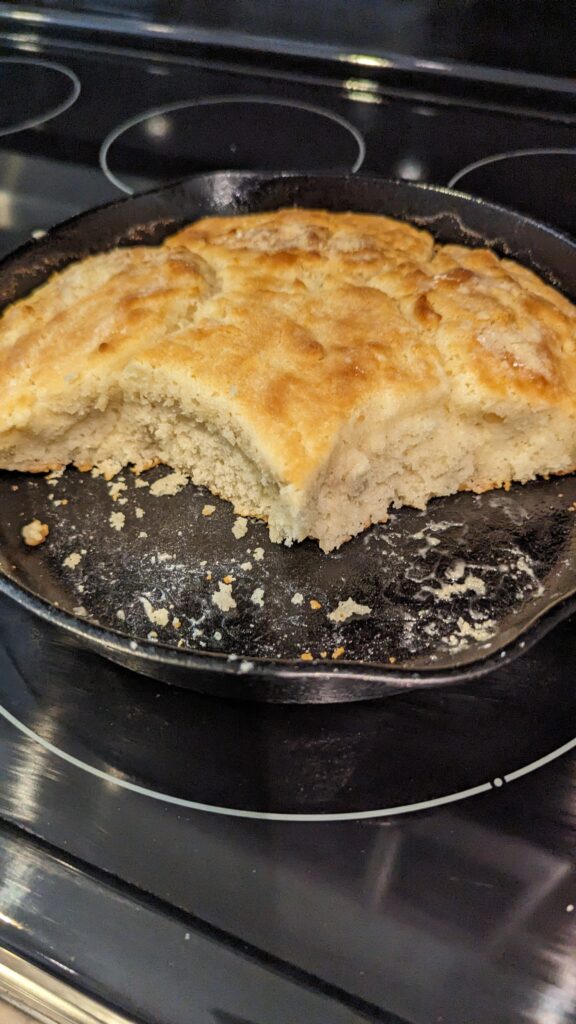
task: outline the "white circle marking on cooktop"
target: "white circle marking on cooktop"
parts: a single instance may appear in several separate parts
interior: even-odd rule
[[[256,95],[240,95],[234,96],[221,96],[182,101],[150,109],[129,119],[118,126],[107,135],[101,146],[99,156],[100,167],[110,182],[122,191],[130,195],[134,194],[134,189],[119,178],[109,167],[108,156],[112,145],[128,130],[152,118],[160,118],[169,113],[194,107],[224,104],[262,104],[290,108],[316,114],[334,122],[348,131],[354,138],[358,147],[358,155],[349,172],[356,173],[363,164],[367,152],[363,135],[353,124],[343,117],[331,111],[313,104],[279,98]]]
[[[499,788],[544,766],[576,748],[576,737],[544,756],[515,771],[462,791],[411,804],[374,810],[311,814],[299,813],[263,812],[205,804],[153,790],[114,776],[64,751],[32,730],[0,704],[0,715],[19,731],[59,758],[98,778],[135,793],[173,805],[224,816],[261,820],[306,822],[362,820],[398,815],[435,808],[460,801]]]
[[[447,187],[452,188],[464,177],[468,174],[482,167],[510,159],[525,157],[544,155],[576,155],[576,148],[533,148],[499,153],[483,158],[467,165],[455,174],[449,181]]]
[[[6,64],[41,67],[61,73],[69,80],[71,87],[69,95],[60,103],[44,112],[43,114],[23,120],[11,126],[0,129],[0,137],[7,136],[23,130],[35,128],[53,119],[63,113],[75,103],[81,93],[81,83],[75,72],[60,63],[42,60],[27,60],[16,57],[0,57],[0,65]]]

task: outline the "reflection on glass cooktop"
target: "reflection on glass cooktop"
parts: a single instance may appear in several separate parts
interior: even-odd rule
[[[187,1007],[176,998],[157,1008],[155,990],[181,992],[185,944],[214,929],[223,945],[214,960],[217,983],[244,994],[263,963],[299,992],[257,1004],[217,1002],[200,978],[195,991],[204,1008],[199,1023],[356,1024],[366,1020],[420,1024],[562,1024],[576,1020],[576,988],[573,965],[576,892],[574,827],[576,709],[572,675],[574,620],[569,620],[511,667],[466,686],[398,696],[384,702],[328,707],[265,706],[218,701],[144,680],[89,653],[4,600],[0,606],[0,831],[13,825],[53,847],[42,857],[21,852],[33,842],[6,834],[0,846],[0,940],[45,962],[142,1019],[190,1024]],[[569,230],[576,230],[572,152],[576,111],[562,117],[526,115],[460,104],[379,84],[366,68],[332,83],[181,59],[34,42],[38,51],[7,49],[0,76],[11,75],[12,107],[0,110],[0,249],[2,253],[76,211],[118,198],[134,188],[209,169],[277,167],[337,169],[448,184],[525,209]],[[143,931],[123,913],[137,904],[141,915],[159,913],[178,926],[178,949],[152,963],[145,959]],[[91,936],[100,922],[101,955],[76,931],[73,949],[62,941],[65,910],[81,900]],[[122,980],[111,983],[113,934],[125,936]],[[313,1000],[329,998],[328,1012]]]
[[[575,111],[518,117],[504,95],[497,110],[475,101],[470,107],[419,90],[412,99],[407,89],[370,79],[368,68],[351,75],[348,69],[339,82],[275,73],[184,59],[128,55],[112,50],[52,46],[34,56],[7,51],[0,59],[0,83],[9,81],[11,98],[0,111],[0,165],[3,187],[0,209],[0,252],[7,252],[19,241],[67,216],[130,191],[202,171],[235,168],[251,169],[340,170],[446,184],[463,170],[492,155],[518,150],[569,149],[574,143]],[[537,214],[568,228],[566,209],[573,210],[569,169],[560,154],[558,162],[550,155],[546,162],[546,188],[531,189]],[[520,177],[516,187],[517,161],[512,169],[500,161],[497,166],[498,188],[479,181],[479,193],[531,209],[531,194]],[[473,176],[458,183],[473,190]]]

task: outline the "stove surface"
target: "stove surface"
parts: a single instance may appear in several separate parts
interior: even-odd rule
[[[575,149],[576,99],[564,96],[561,110],[541,106],[530,115],[503,91],[499,102],[462,101],[428,93],[433,84],[424,79],[414,91],[389,80],[370,78],[363,67],[352,77],[310,79],[307,74],[203,60],[123,50],[95,43],[84,49],[80,43],[47,42],[44,46],[26,36],[13,39],[13,47],[0,52],[0,86],[5,108],[0,112],[0,180],[2,184],[0,215],[0,251],[5,253],[37,231],[91,206],[194,173],[228,168],[260,170],[345,170],[445,185],[454,180],[466,191],[466,178],[483,195],[506,199],[514,207],[533,212],[568,230],[576,229],[573,178],[568,171]],[[545,188],[540,176],[527,192],[525,181],[531,179],[529,165],[518,159],[502,160],[500,156],[526,150],[545,153]],[[479,178],[478,161],[499,157]]]
[[[468,685],[365,704],[325,707],[262,706],[212,700],[145,680],[84,651],[4,598],[0,605],[0,864],[0,935],[2,943],[137,1019],[178,1024],[278,1024],[377,1021],[422,1024],[502,1024],[576,1021],[574,946],[576,892],[574,811],[576,694],[573,687],[574,619],[568,620],[512,666]],[[410,90],[395,79],[344,70],[339,79],[290,71],[137,51],[29,35],[4,39],[0,69],[0,250],[7,252],[60,219],[128,192],[199,171],[236,167],[250,169],[340,169],[448,184],[506,202],[576,233],[576,202],[571,165],[576,153],[576,95],[529,112],[505,91],[489,104],[434,94],[426,81]]]

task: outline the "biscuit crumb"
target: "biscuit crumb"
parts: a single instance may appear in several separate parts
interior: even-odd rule
[[[394,656],[390,656],[388,659],[389,663],[391,664],[395,664],[397,660],[398,659]]]
[[[116,615],[117,619],[123,622],[124,622],[126,617],[123,609],[118,609],[116,613]]]
[[[240,564],[240,568],[245,571],[248,571],[252,569],[252,564],[249,560]]]
[[[306,651],[300,655],[300,659],[304,661],[312,661],[313,659],[313,655],[310,651]]]
[[[114,529],[118,531],[123,530],[125,523],[125,514],[122,512],[114,512],[110,514],[109,521],[110,526]]]
[[[84,606],[77,606],[79,607],[74,607],[73,610],[74,614],[78,616],[79,617],[87,617],[88,613]]]
[[[344,601],[340,601],[337,607],[333,611],[328,614],[328,619],[337,623],[342,623],[354,615],[363,616],[370,614],[373,609],[366,605],[359,604],[349,597]]]
[[[98,464],[98,466],[93,468],[91,475],[95,477],[104,476],[104,478],[107,482],[111,480],[119,473],[122,468],[122,463],[112,459],[108,459]]]
[[[148,487],[150,486],[149,482],[139,477],[137,477],[135,481],[135,488],[139,488],[139,489]]]
[[[322,651],[320,655],[322,659],[326,659],[328,654],[328,652],[326,651]]]
[[[212,516],[216,510],[216,506],[208,504],[204,504],[201,514],[206,517]]]
[[[254,549],[253,556],[255,560],[259,561],[263,559],[264,557],[264,550],[262,547],[258,547]]]
[[[302,594],[300,592],[296,592],[292,597],[291,599],[291,603],[295,605],[302,605],[304,599]]]
[[[318,610],[322,607],[320,602],[319,601],[315,599],[311,599],[309,603],[312,610]]]
[[[450,635],[441,640],[453,649],[461,649],[463,643],[466,643],[468,638],[477,641],[488,641],[494,635],[496,624],[494,620],[486,619],[479,624],[471,624],[462,617],[459,617],[456,625],[456,630]]]
[[[63,498],[65,499],[59,499],[54,501],[54,506],[58,507],[61,506],[65,506],[69,503],[69,499]]]
[[[232,527],[232,532],[235,538],[239,540],[245,536],[247,532],[248,523],[246,518],[240,516],[236,518],[236,519]]]
[[[65,567],[73,569],[79,564],[82,558],[81,554],[77,552],[73,552],[67,556],[62,563]]]
[[[143,538],[144,539],[148,537],[148,536],[147,532],[143,531],[140,531],[138,535],[139,538]]]
[[[235,577],[231,575],[225,575],[227,576],[223,577],[223,582],[226,584],[230,584],[235,581]]]
[[[177,629],[181,628],[182,622],[181,624],[181,620],[177,617],[173,617],[172,622],[172,624],[173,628]]]
[[[166,608],[155,609],[146,597],[140,597],[140,600],[144,608],[145,613],[150,622],[159,626],[167,626],[169,619],[169,614]]]
[[[335,660],[339,659],[345,652],[345,648],[341,646],[336,648],[335,649],[332,654],[332,659]]]
[[[140,507],[136,507],[135,510],[135,514],[137,519],[139,519],[143,518],[145,514],[144,510]]]
[[[126,483],[121,480],[109,483],[108,486],[108,491],[110,498],[114,501],[118,500],[121,496],[123,491],[127,489]]]
[[[486,584],[481,578],[469,573],[461,582],[454,582],[447,584],[443,584],[440,588],[435,588],[426,586],[422,588],[425,591],[429,592],[433,595],[435,600],[450,600],[453,596],[469,592],[473,592],[479,596],[484,596],[486,592]],[[447,574],[451,578],[455,578],[449,574],[455,570],[449,570]],[[462,563],[457,563],[458,572]]]
[[[26,545],[34,547],[44,543],[49,533],[49,528],[47,524],[43,523],[39,519],[35,519],[21,528],[21,534]]]
[[[11,491],[14,492],[18,491],[19,488],[17,484],[13,484],[12,486],[11,484]]]
[[[226,612],[236,608],[236,602],[232,595],[232,586],[223,582],[219,582],[218,585],[219,591],[212,594],[212,603],[216,605],[221,611]]]
[[[155,481],[150,487],[150,493],[155,496],[171,496],[175,495],[185,487],[189,481],[189,477],[182,473],[178,472],[172,472]]]
[[[264,589],[259,587],[255,589],[251,596],[250,601],[255,605],[262,607],[264,606]]]

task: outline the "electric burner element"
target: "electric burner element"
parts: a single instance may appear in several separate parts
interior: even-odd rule
[[[449,186],[480,196],[532,215],[572,233],[576,233],[576,149],[551,148],[547,149],[529,149],[495,154],[470,164],[459,171],[449,182]]]
[[[571,652],[574,619],[558,627],[552,649],[539,645],[512,665],[495,672],[479,686],[461,685],[447,693],[404,694],[381,702],[292,707],[217,700],[173,687],[161,687],[68,642],[50,624],[39,624],[32,656],[25,610],[0,598],[0,716],[53,756],[119,787],[162,802],[237,817],[324,820],[394,816],[412,810],[452,803],[511,784],[574,747],[576,696],[571,679],[562,669]]]
[[[201,172],[225,169],[261,170],[284,170],[357,172],[364,160],[365,148],[363,136],[355,126],[337,114],[314,105],[258,96],[221,96],[182,102],[149,110],[123,123],[108,135],[101,147],[100,162],[103,171],[114,185],[128,194]]]
[[[5,136],[27,129],[35,128],[58,116],[69,108],[79,96],[81,87],[79,79],[73,71],[61,64],[49,61],[29,60],[0,56],[0,136]]]

